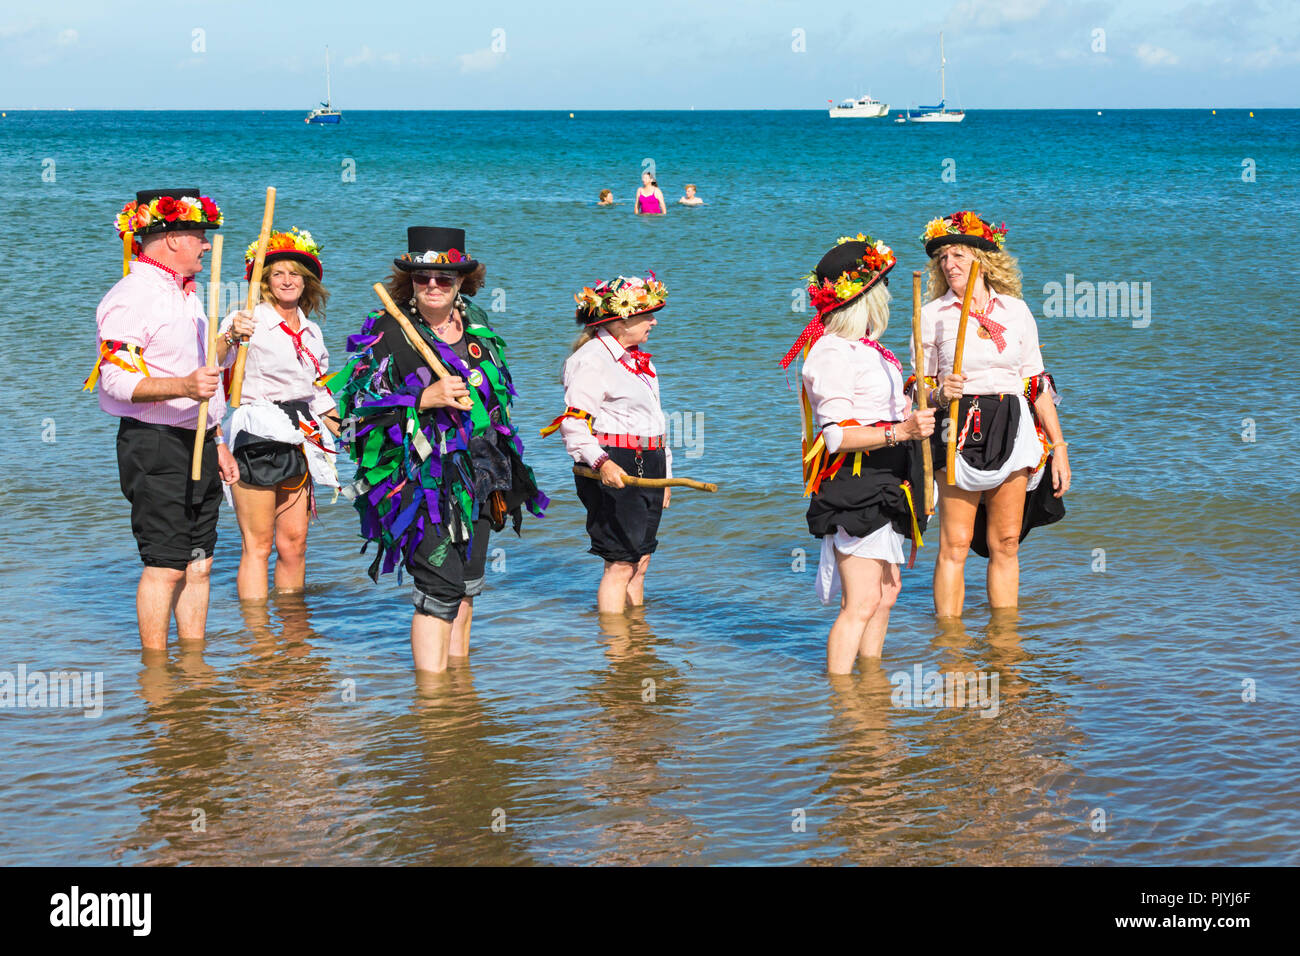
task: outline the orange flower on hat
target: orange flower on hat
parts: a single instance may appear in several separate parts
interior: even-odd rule
[[[960,228],[963,233],[971,235],[984,235],[988,229],[975,212],[963,212],[960,224]]]

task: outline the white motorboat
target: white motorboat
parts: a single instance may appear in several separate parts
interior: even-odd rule
[[[887,116],[889,111],[888,103],[883,103],[868,95],[855,99],[850,98],[843,100],[840,104],[832,106],[828,111],[831,118],[875,118]]]

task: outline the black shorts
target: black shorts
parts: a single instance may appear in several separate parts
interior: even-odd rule
[[[663,489],[632,488],[614,489],[604,485],[597,479],[575,476],[576,491],[587,511],[586,527],[591,540],[590,552],[608,561],[637,562],[641,557],[654,553],[658,546],[657,533],[663,510]],[[642,452],[642,478],[666,478],[666,459],[664,450]],[[604,447],[604,452],[629,475],[638,476],[635,450],[616,447]]]
[[[131,525],[144,566],[184,570],[191,560],[213,556],[217,539],[217,523],[222,494],[213,429],[204,443],[200,480],[191,482],[190,475],[195,431],[169,426],[155,426],[125,417],[120,422],[116,445],[121,490],[132,506]]]
[[[301,486],[309,468],[303,447],[273,441],[253,440],[231,450],[239,469],[241,483],[256,487]]]
[[[471,546],[467,555],[465,544],[447,546],[442,563],[435,567],[428,559],[445,539],[446,526],[439,529],[445,537],[426,532],[406,566],[414,585],[412,600],[418,612],[447,620],[455,620],[461,598],[475,596],[483,590],[486,562],[491,527],[489,518],[481,518],[474,523]]]
[[[257,487],[277,487],[290,484],[290,490],[303,485],[308,469],[305,447],[268,440],[242,431],[232,443],[230,449],[239,469],[241,483]],[[299,420],[311,420],[310,405],[304,401],[287,401],[273,403],[283,411],[295,429]]]

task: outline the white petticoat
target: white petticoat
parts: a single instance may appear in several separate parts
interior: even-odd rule
[[[905,564],[904,551],[905,538],[888,524],[864,537],[855,537],[837,527],[834,535],[823,535],[816,586],[819,599],[824,606],[836,603],[843,588],[834,551],[858,557],[881,560],[896,565]]]
[[[1020,406],[1020,418],[1012,453],[997,471],[981,471],[970,466],[958,451],[956,459],[956,486],[968,491],[982,491],[996,488],[1003,484],[1012,473],[1025,468],[1033,469],[1026,491],[1033,491],[1041,481],[1044,469],[1037,468],[1042,457],[1043,447],[1034,425],[1034,420],[1027,401],[1023,395],[1017,395]],[[936,471],[946,471],[946,464],[938,461]]]
[[[233,448],[238,435],[245,430],[260,439],[298,446],[303,446],[313,482],[338,489],[339,481],[333,455],[307,440],[299,425],[290,419],[281,408],[268,400],[245,401],[231,413],[227,429],[229,446]],[[335,447],[333,434],[317,423],[322,443],[332,451]]]

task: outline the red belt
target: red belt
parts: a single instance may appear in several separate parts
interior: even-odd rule
[[[647,437],[596,432],[594,436],[600,445],[639,450],[662,450],[665,446],[665,436],[653,436]]]

